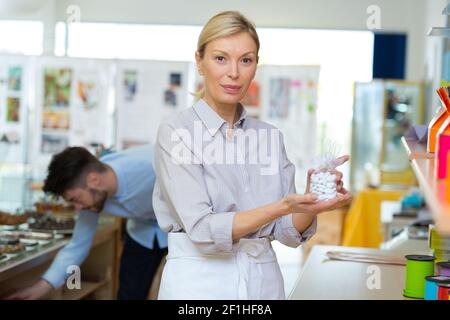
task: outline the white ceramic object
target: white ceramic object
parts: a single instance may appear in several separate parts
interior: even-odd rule
[[[318,196],[318,201],[331,200],[337,196],[336,183],[336,175],[328,171],[318,172],[312,174],[311,179],[310,192]]]

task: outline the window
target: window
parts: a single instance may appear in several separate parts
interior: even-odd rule
[[[68,26],[67,49],[67,56],[73,57],[139,59],[183,61],[190,61],[194,59],[194,55],[197,40],[201,27],[190,26],[148,25],[139,25],[104,23],[73,23]],[[59,22],[56,27],[55,51],[59,54],[63,51],[66,36],[64,30],[65,23]]]
[[[0,22],[0,52],[4,53],[15,54],[38,55],[42,54],[43,50],[43,23],[36,21],[24,21],[2,20]]]
[[[275,28],[258,28],[261,45],[260,56],[260,64],[291,65],[321,65],[319,86],[318,117],[319,136],[322,142],[330,138],[340,146],[343,153],[350,153],[351,124],[353,101],[353,84],[357,81],[372,81],[372,74],[374,35],[369,31],[319,30]],[[114,24],[106,23],[73,23],[68,27],[67,46],[67,56],[75,57],[140,59],[194,61],[194,54],[201,26],[147,25]],[[56,39],[56,48],[65,48],[65,32],[59,32]],[[318,151],[326,146],[320,145]]]

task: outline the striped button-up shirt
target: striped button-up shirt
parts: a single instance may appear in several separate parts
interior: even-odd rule
[[[203,253],[232,252],[232,230],[234,215],[238,212],[253,209],[274,202],[291,193],[295,193],[295,167],[288,159],[286,153],[281,132],[269,124],[247,116],[245,109],[240,104],[238,109],[240,116],[232,128],[202,99],[189,108],[164,121],[159,127],[155,151],[155,166],[156,180],[153,197],[153,207],[160,227],[167,232],[186,232]],[[315,232],[317,223],[316,218],[309,228],[300,234],[293,225],[292,214],[288,214],[265,225],[255,232],[248,234],[244,238],[257,238],[268,237],[291,247],[296,247],[311,237]]]

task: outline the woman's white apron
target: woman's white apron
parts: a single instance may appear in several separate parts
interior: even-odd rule
[[[167,261],[163,271],[158,299],[185,300],[194,299],[234,300],[285,299],[283,280],[275,253],[268,239],[242,239],[237,243],[233,245],[232,253],[208,255],[201,253],[194,243],[190,240],[186,233],[169,233],[168,240],[168,252]]]

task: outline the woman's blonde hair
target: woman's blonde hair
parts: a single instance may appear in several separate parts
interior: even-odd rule
[[[260,45],[259,38],[254,23],[249,20],[238,11],[224,11],[212,17],[205,25],[200,33],[197,45],[197,51],[201,59],[203,59],[207,44],[217,39],[237,34],[243,32],[247,32],[255,42],[257,49],[257,56],[259,51]],[[205,89],[204,88],[194,94],[197,100],[203,98]]]

